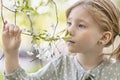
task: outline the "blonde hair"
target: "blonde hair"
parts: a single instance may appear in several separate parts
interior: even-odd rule
[[[81,6],[87,10],[96,22],[100,27],[99,27],[101,31],[110,31],[112,34],[112,39],[104,46],[107,47],[111,45],[113,45],[113,43],[115,40],[116,36],[118,36],[120,32],[120,13],[119,9],[115,6],[111,0],[81,0],[77,2],[66,11],[66,17],[68,18],[69,15],[72,10],[73,9],[78,6]],[[118,60],[120,60],[120,43],[119,46],[109,55],[112,57],[114,57]]]

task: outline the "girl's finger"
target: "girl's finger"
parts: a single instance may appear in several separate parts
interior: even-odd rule
[[[21,40],[21,34],[22,30],[19,29],[17,33],[16,38],[19,40]]]
[[[7,23],[7,20],[5,20],[4,25],[8,24]]]
[[[9,24],[7,22],[4,26],[3,31],[2,33],[3,37],[8,37],[9,35]]]
[[[11,24],[9,26],[9,32],[10,36],[13,36],[14,34],[14,28],[15,26]]]
[[[4,31],[9,31],[9,25],[11,24],[6,23],[4,26],[3,32]]]
[[[8,22],[5,20],[3,27],[3,32],[5,29],[5,27]]]
[[[19,31],[19,27],[17,26],[15,26],[14,29],[14,35],[16,36],[17,35]]]

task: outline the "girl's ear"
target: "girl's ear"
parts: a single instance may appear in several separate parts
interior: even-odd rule
[[[110,41],[112,37],[112,33],[109,31],[105,31],[107,32],[103,32],[101,39],[98,41],[104,46]]]

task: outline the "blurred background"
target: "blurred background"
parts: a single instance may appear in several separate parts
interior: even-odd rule
[[[20,48],[20,65],[28,72],[34,72],[41,68],[49,61],[54,57],[52,56],[57,56],[61,53],[67,53],[67,50],[66,45],[63,46],[64,43],[65,45],[64,41],[58,41],[54,43],[57,44],[53,46],[55,47],[50,47],[54,45],[53,44],[49,44],[53,42],[54,41],[50,41],[50,40],[54,40],[48,38],[52,35],[56,35],[57,33],[61,35],[64,30],[66,27],[66,21],[65,12],[67,8],[75,2],[78,0],[1,0],[1,4],[5,6],[0,6],[0,11],[2,15],[1,14],[0,21],[0,56],[1,58],[3,54],[3,50],[2,44],[1,35],[3,23],[3,19],[8,21],[10,23],[18,25],[23,31],[22,38],[22,42]],[[5,69],[4,66],[5,66],[4,61],[4,56],[0,61],[0,80],[3,80],[3,74]],[[43,40],[37,37],[33,37],[33,35],[42,34],[40,33],[45,33],[41,36],[43,37],[44,36]],[[114,3],[120,7],[120,0],[112,0]],[[106,52],[110,52],[112,49],[112,47],[110,47],[103,50]],[[116,47],[120,41],[119,37],[118,39],[117,37],[115,44]],[[58,52],[58,54],[54,54],[53,49],[57,47],[58,48],[57,50],[55,49],[55,52]],[[47,42],[44,38],[46,38],[45,37],[49,39]],[[48,50],[49,48],[49,52],[48,52],[44,50]],[[62,36],[57,35],[57,36],[61,37]],[[37,53],[41,53],[40,55]],[[38,49],[43,48],[40,50]],[[44,57],[43,55],[44,52]],[[51,53],[52,51],[52,55]],[[60,47],[61,46],[63,47]],[[43,57],[40,57],[41,56]]]

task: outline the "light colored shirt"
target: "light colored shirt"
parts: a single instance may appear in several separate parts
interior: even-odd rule
[[[72,56],[67,56],[63,55],[59,57],[49,63],[44,67],[37,72],[35,73],[29,74],[25,72],[25,70],[20,67],[18,67],[16,71],[10,74],[6,75],[5,76],[5,80],[120,80],[120,61],[115,62],[115,63],[110,64],[109,65],[107,60],[104,61],[99,65],[95,68],[89,71],[85,71],[82,67],[77,60],[75,56],[71,57]]]

